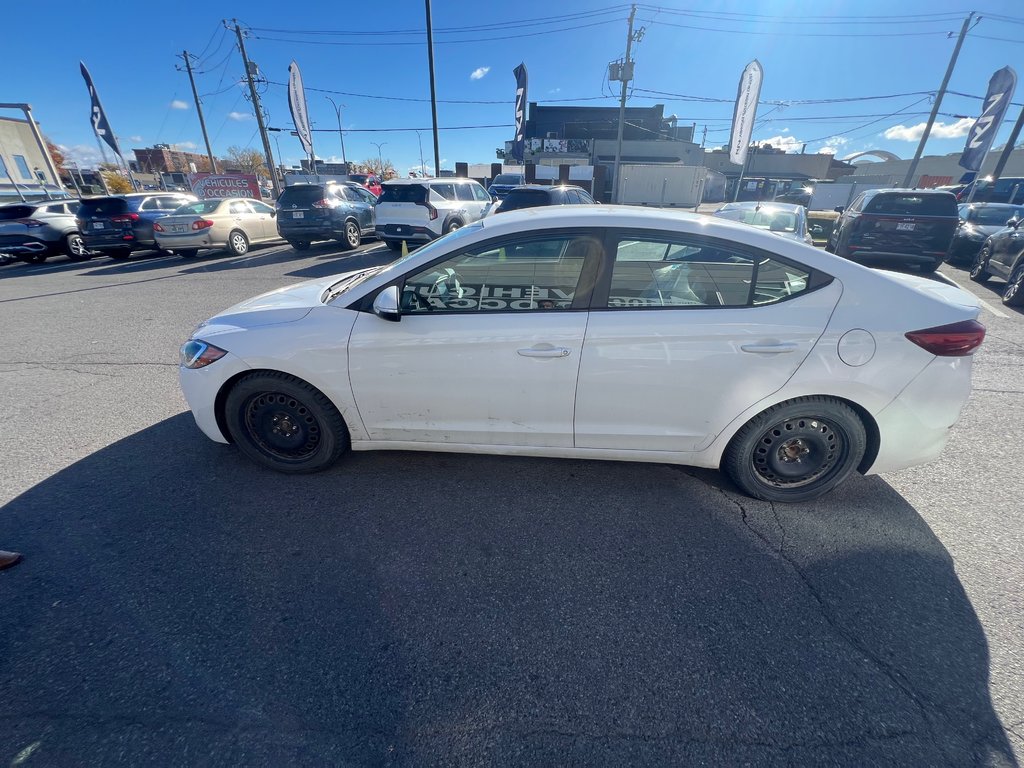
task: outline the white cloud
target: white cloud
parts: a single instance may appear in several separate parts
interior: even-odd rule
[[[839,136],[833,136],[828,139],[825,145],[816,152],[819,154],[827,154],[836,155],[842,147],[849,143],[849,139]]]
[[[557,94],[561,92],[561,87],[557,87],[548,91],[549,94]]]
[[[784,128],[780,131],[783,133],[789,133],[790,129],[788,128]]]
[[[180,151],[185,151],[197,149],[199,147],[195,142],[187,141],[185,142],[180,142],[172,145],[173,148]]]
[[[252,115],[250,113],[244,112],[233,111],[228,113],[227,117],[232,120],[237,121],[243,121],[247,120],[252,119]]]
[[[948,124],[940,122],[934,123],[929,138],[957,138],[966,136],[975,122],[975,118],[962,118],[956,122]],[[883,135],[886,139],[908,141],[919,141],[923,134],[927,123],[920,123],[913,126],[896,125],[884,131]]]
[[[483,78],[489,71],[491,67],[479,67],[472,72],[470,76],[470,80],[478,80]]]
[[[88,144],[69,145],[58,144],[57,146],[67,159],[81,168],[93,168],[104,161],[97,146]]]
[[[141,142],[143,141],[143,137],[139,135],[131,135],[133,136],[129,136],[129,139],[134,142]]]
[[[804,142],[792,136],[787,136],[779,135],[771,138],[756,140],[757,145],[768,144],[776,148],[781,149],[787,152],[800,150]]]
[[[170,108],[178,110],[185,110],[189,109],[189,104],[186,102],[181,100],[175,99],[170,104]]]

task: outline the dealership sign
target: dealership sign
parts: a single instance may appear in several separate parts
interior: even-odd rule
[[[261,200],[261,193],[257,177],[251,174],[214,174],[206,172],[201,172],[189,175],[189,182],[194,194],[201,199],[234,198],[251,198]]]

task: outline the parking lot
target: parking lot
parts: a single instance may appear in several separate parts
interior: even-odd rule
[[[1024,518],[1019,481],[1024,460],[1024,314],[999,305],[1000,281],[982,287],[947,265],[942,273],[983,300],[988,336],[975,361],[974,394],[940,462],[882,477],[856,478],[816,503],[777,506],[742,496],[717,472],[660,465],[401,452],[355,453],[318,476],[283,476],[260,469],[198,433],[177,386],[177,350],[200,321],[242,299],[287,284],[393,260],[395,253],[371,240],[352,253],[324,243],[301,253],[278,244],[235,257],[209,252],[189,261],[168,254],[0,267],[4,471],[0,477],[0,548],[23,551],[26,560],[0,577],[0,765],[277,764],[903,765],[1014,766],[1024,752]]]

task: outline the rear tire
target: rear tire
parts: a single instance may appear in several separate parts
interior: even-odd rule
[[[197,257],[198,253],[198,249],[179,249],[174,251],[175,254],[183,258],[191,259]]]
[[[453,220],[447,224],[444,230],[444,235],[459,229],[463,226],[461,221],[457,220]]]
[[[1007,282],[1002,298],[1002,302],[1005,306],[1018,307],[1024,306],[1024,259],[1021,259],[1013,270]]]
[[[402,248],[402,241],[390,240],[386,240],[385,242],[390,249],[394,251],[400,251]]]
[[[225,404],[225,421],[230,435],[241,452],[256,463],[279,472],[292,474],[311,473],[325,469],[335,462],[350,446],[349,434],[343,418],[330,400],[321,392],[306,382],[281,372],[251,373],[238,381],[228,393]]]
[[[361,233],[358,224],[354,221],[350,220],[345,223],[345,229],[344,236],[339,240],[345,250],[351,250],[357,248],[361,242]]]
[[[969,275],[969,278],[976,283],[983,284],[987,283],[991,277],[991,273],[988,270],[988,263],[990,256],[990,249],[986,244],[974,257]]]
[[[297,251],[306,251],[311,247],[311,243],[308,241],[288,241],[292,248]]]
[[[83,239],[79,233],[70,233],[63,238],[62,249],[69,259],[78,262],[90,260],[91,255],[86,247]]]
[[[119,248],[106,251],[103,252],[112,259],[119,261],[123,261],[129,259],[131,254],[131,249],[127,248]]]
[[[33,253],[25,254],[18,257],[24,262],[34,264],[42,264],[47,260],[48,254],[44,252],[35,252]]]
[[[232,230],[228,236],[228,244],[227,249],[233,256],[244,256],[249,250],[249,241],[246,235],[241,230]]]
[[[722,467],[737,486],[750,496],[774,502],[798,502],[814,499],[833,489],[855,470],[864,456],[867,440],[864,425],[849,406],[833,398],[821,396],[800,397],[774,406],[750,420],[731,440],[723,458]]]

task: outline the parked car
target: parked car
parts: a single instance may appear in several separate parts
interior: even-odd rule
[[[806,208],[802,205],[774,202],[770,203],[750,202],[735,202],[726,204],[714,212],[713,216],[739,222],[775,233],[780,236],[813,245],[813,239],[808,228]]]
[[[239,304],[203,323],[181,349],[180,384],[200,430],[268,468],[291,473],[324,470],[350,448],[420,450],[663,462],[724,469],[744,492],[771,501],[800,501],[820,496],[853,472],[882,473],[936,459],[970,393],[972,354],[985,337],[976,297],[954,286],[916,275],[872,270],[755,228],[705,216],[622,206],[557,206],[489,216],[392,263],[289,286]]]
[[[399,250],[403,242],[410,244],[423,244],[480,219],[491,210],[494,201],[480,183],[470,179],[447,177],[426,179],[393,179],[385,182],[376,207],[376,234],[392,249]]]
[[[179,193],[162,193],[144,192],[112,196],[83,199],[77,213],[77,224],[87,248],[119,260],[128,259],[134,250],[157,248],[153,226],[154,220],[168,215],[183,205],[197,200],[194,195]]]
[[[973,264],[974,259],[988,237],[1005,228],[1010,220],[1024,218],[1024,206],[995,203],[973,203],[969,205],[964,204],[958,205],[959,223],[952,239],[947,256],[947,262],[954,264]]]
[[[970,279],[978,283],[986,283],[994,275],[1007,281],[1002,296],[1003,304],[1016,307],[1024,306],[1024,234],[1021,230],[1021,223],[1024,217],[1018,216],[1008,222],[1007,226],[989,237],[975,257],[970,274]]]
[[[501,202],[494,208],[493,212],[508,212],[525,208],[559,205],[597,204],[590,194],[585,190],[577,186],[563,185],[552,186],[542,185],[525,185],[511,189]]]
[[[492,199],[501,200],[514,188],[526,184],[525,178],[525,174],[515,173],[503,173],[496,175],[487,189]]]
[[[848,208],[836,207],[840,215],[826,246],[827,251],[868,266],[913,266],[928,272],[934,271],[944,261],[959,220],[955,195],[945,191],[904,189],[873,189],[861,193]]]
[[[374,235],[376,198],[361,185],[354,182],[329,182],[324,184],[298,184],[286,187],[276,202],[278,233],[296,250],[307,250],[312,242],[333,239],[337,240],[347,249],[359,247],[362,237]]]
[[[359,184],[372,193],[376,198],[381,194],[381,180],[378,176],[371,174],[360,174],[348,174],[348,179],[353,182]]]
[[[993,182],[988,179],[982,179],[969,183],[961,189],[957,196],[959,202],[994,202],[1012,204],[1024,204],[1024,177],[1003,177]]]
[[[224,248],[237,257],[247,253],[251,244],[280,239],[276,224],[276,212],[273,207],[259,200],[244,198],[202,200],[186,204],[154,223],[154,233],[158,246],[186,258],[195,257],[201,248]]]
[[[80,203],[76,200],[49,200],[26,203],[13,203],[0,206],[0,253],[31,263],[41,263],[51,256],[63,253],[76,262],[87,260],[91,255],[84,245],[75,217]]]

